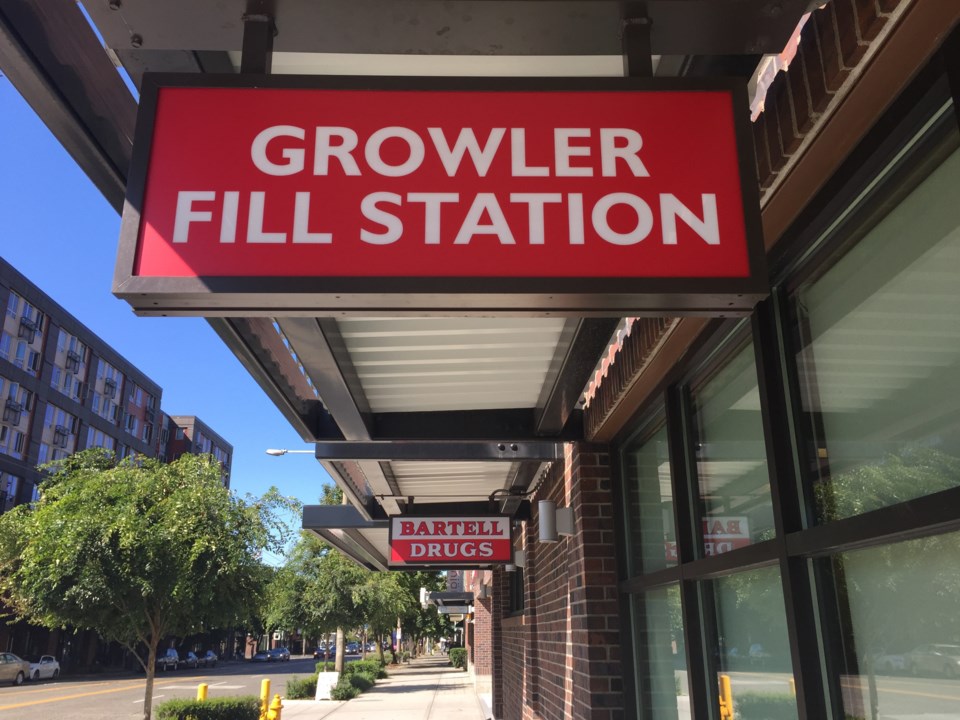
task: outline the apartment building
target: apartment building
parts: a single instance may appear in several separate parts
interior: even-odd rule
[[[0,513],[39,498],[38,485],[44,474],[37,467],[91,447],[103,447],[122,457],[135,454],[171,461],[186,452],[211,453],[224,465],[223,482],[228,487],[233,447],[207,425],[193,416],[169,416],[160,410],[162,388],[0,256],[0,306],[3,310],[0,338]],[[0,625],[0,647],[25,655],[49,653],[71,659],[73,667],[90,665],[95,659],[104,665],[123,662],[123,651],[102,641],[93,633],[50,632],[21,622],[13,626]]]
[[[36,467],[90,447],[103,447],[122,456],[133,454],[156,456],[156,420],[162,393],[161,387],[0,257],[0,304],[4,309],[0,334],[0,399],[4,408],[0,428],[0,491],[3,510],[37,498],[37,484],[43,475]]]

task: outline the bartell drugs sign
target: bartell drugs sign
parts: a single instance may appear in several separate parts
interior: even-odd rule
[[[212,315],[241,306],[249,313],[276,307],[356,309],[640,309],[644,306],[725,311],[749,309],[764,291],[759,214],[742,87],[720,81],[708,85],[606,78],[564,80],[271,78],[252,88],[244,77],[154,76],[145,76],[114,291],[141,311]]]
[[[440,566],[506,564],[512,562],[511,519],[506,516],[478,516],[474,517],[391,517],[390,532],[390,565],[436,565]]]

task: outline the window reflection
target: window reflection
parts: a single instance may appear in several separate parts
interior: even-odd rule
[[[639,442],[631,442],[622,454],[623,474],[628,503],[627,514],[628,536],[631,542],[630,563],[630,574],[636,574],[663,569],[677,564],[677,552],[672,491],[666,429],[662,427]]]
[[[826,561],[831,570],[837,600],[849,610],[840,613],[842,636],[837,673],[845,715],[852,718],[955,718],[960,704],[960,532],[944,535],[840,554]]]
[[[697,437],[697,469],[704,520],[702,534],[705,555],[715,555],[774,537],[774,528],[760,399],[752,344],[748,344],[711,379],[692,395]]]
[[[633,597],[634,628],[637,635],[634,644],[637,652],[636,667],[642,671],[638,675],[638,717],[653,720],[691,720],[689,689],[683,640],[683,626],[679,587],[675,585],[667,588],[659,588]]]
[[[960,485],[960,285],[955,281],[960,253],[960,203],[956,202],[960,179],[960,151],[956,151],[821,278],[799,288],[793,297],[794,331],[802,401],[810,440],[805,453],[819,521],[828,521],[851,516]]]
[[[780,572],[777,568],[762,568],[721,578],[712,583],[716,609],[718,676],[717,685],[722,688],[722,678],[728,678],[732,691],[734,717],[738,720],[793,720],[798,718]]]

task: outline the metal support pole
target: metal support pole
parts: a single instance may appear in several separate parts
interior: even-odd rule
[[[621,43],[623,56],[624,72],[625,77],[653,77],[651,41],[651,22],[647,14],[645,5],[641,5],[634,9],[628,8],[621,25]]]
[[[276,28],[272,15],[265,13],[248,13],[243,15],[244,30],[243,35],[240,73],[245,74],[270,74],[272,66],[273,39],[276,34]]]

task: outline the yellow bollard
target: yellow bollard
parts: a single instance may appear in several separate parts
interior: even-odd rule
[[[198,685],[196,700],[201,702],[206,701],[208,694],[208,683],[202,683]]]
[[[269,707],[267,714],[267,720],[281,720],[281,712],[283,707],[281,703],[281,699],[279,694],[275,694],[274,698]]]
[[[733,702],[730,676],[722,674],[719,676],[720,684],[720,696],[719,700],[720,708],[720,720],[734,720]]]
[[[795,679],[790,677],[789,682],[790,694],[795,697],[796,695],[796,690]]]
[[[261,683],[260,702],[260,720],[267,720],[267,714],[270,691],[270,679],[264,678]]]

